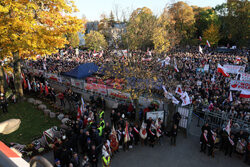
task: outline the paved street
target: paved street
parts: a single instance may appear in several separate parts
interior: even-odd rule
[[[186,138],[182,135],[177,136],[177,146],[171,146],[169,138],[165,138],[162,146],[158,145],[153,148],[147,146],[141,147],[143,146],[138,146],[130,151],[128,152],[120,151],[120,153],[116,154],[112,161],[112,165],[110,166],[117,167],[162,167],[166,166],[173,167],[246,167],[247,165],[243,163],[241,159],[235,155],[231,158],[227,156],[227,157],[221,152],[215,152],[215,158],[209,157],[203,153],[199,153],[199,138],[192,136]]]

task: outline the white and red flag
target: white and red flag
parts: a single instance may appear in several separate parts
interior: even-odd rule
[[[184,92],[182,96],[181,97],[182,102],[182,106],[185,106],[191,104],[191,102],[190,98],[187,93],[188,92]]]
[[[180,95],[181,97],[183,95],[183,91],[182,90],[181,85],[177,85],[175,93]]]
[[[208,47],[212,47],[211,46],[208,40],[206,40],[206,43]]]
[[[242,90],[240,94],[240,97],[243,98],[250,98],[250,91],[246,90]]]
[[[199,35],[199,40],[202,41],[202,37],[200,36]]]
[[[217,72],[222,73],[223,76],[226,77],[230,77],[230,76],[226,71],[223,66],[222,67],[219,63],[217,67]]]
[[[77,120],[81,118],[82,112],[80,106],[78,106],[77,119]]]
[[[174,68],[176,72],[179,72],[179,70],[176,64],[175,64]]]
[[[230,135],[232,122],[232,119],[228,120],[228,122],[226,126],[225,130],[228,134],[229,135]]]
[[[130,138],[128,130],[128,122],[126,121],[125,133],[124,138],[124,143],[128,143],[126,142],[130,141]]]

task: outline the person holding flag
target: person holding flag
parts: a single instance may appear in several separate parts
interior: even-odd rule
[[[129,127],[128,122],[127,120],[126,123],[124,134],[124,144],[123,148],[125,152],[128,148],[128,143],[130,140],[129,129],[128,125]]]

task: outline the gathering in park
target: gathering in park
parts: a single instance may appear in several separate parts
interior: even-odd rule
[[[90,21],[86,15],[81,17],[73,15],[79,10],[84,13],[79,2],[60,0],[27,1],[23,0],[3,0],[0,5],[0,144],[0,165],[10,166],[14,165],[24,167],[32,165],[36,161],[42,166],[48,167],[147,166],[162,166],[151,155],[157,153],[165,164],[175,161],[187,162],[186,158],[172,160],[163,154],[167,152],[176,156],[185,152],[197,155],[196,166],[200,166],[206,161],[206,165],[225,166],[229,165],[250,166],[250,106],[249,27],[249,0],[226,0],[223,4],[218,2],[211,7],[200,7],[180,1],[168,4],[159,14],[147,7],[139,7],[128,13],[116,6],[109,14],[102,13],[98,21]],[[141,157],[145,151],[150,158],[144,161]],[[193,150],[184,150],[183,144],[192,146]],[[21,159],[20,161],[13,160],[13,155]],[[139,160],[140,164],[135,164],[134,158]]]

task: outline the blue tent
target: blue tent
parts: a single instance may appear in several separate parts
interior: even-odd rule
[[[82,64],[80,65],[68,72],[62,73],[62,75],[74,78],[81,79],[85,78],[92,75],[92,74],[97,72],[99,68],[96,64],[92,63],[85,63],[87,64]]]

